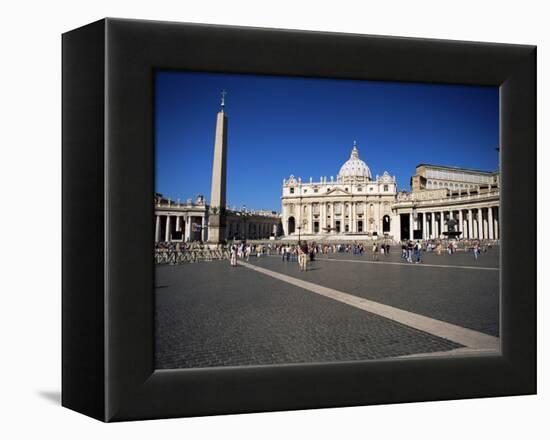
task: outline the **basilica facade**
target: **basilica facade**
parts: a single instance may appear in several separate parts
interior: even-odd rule
[[[305,181],[292,175],[283,181],[282,192],[282,225],[285,238],[291,238],[322,241],[329,240],[363,240],[383,237],[396,240],[445,238],[449,224],[460,232],[460,238],[499,240],[499,218],[500,184],[498,172],[492,172],[437,165],[421,164],[416,167],[416,174],[410,179],[410,191],[398,191],[396,178],[386,171],[373,177],[370,168],[360,157],[358,146],[354,142],[349,159],[342,165],[336,177],[321,177],[319,181]]]

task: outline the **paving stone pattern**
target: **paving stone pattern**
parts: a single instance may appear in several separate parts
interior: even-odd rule
[[[232,268],[225,260],[176,266],[156,266],[156,368],[161,369],[327,362],[375,359],[397,356],[451,350],[462,346],[455,343],[338,302],[242,267]],[[266,257],[260,262],[270,265],[282,264],[277,258]],[[327,276],[341,269],[328,267]]]
[[[333,254],[329,257],[332,261],[319,260],[311,264],[308,272],[300,272],[296,263],[283,262],[277,257],[250,258],[250,262],[265,268],[381,303],[485,333],[494,336],[499,336],[499,270],[480,270],[460,268],[462,266],[498,267],[498,249],[494,247],[475,261],[470,254],[458,253],[451,255],[442,255],[428,254],[424,256],[425,264],[451,265],[456,267],[422,267],[422,264],[408,263],[401,265],[358,263],[337,260],[371,261],[371,255],[360,257],[347,254]],[[380,256],[379,261],[404,262],[395,252],[388,257]]]

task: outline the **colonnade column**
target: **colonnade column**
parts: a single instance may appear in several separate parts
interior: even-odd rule
[[[464,238],[465,234],[464,233],[464,226],[463,211],[461,208],[459,211],[459,231],[463,233],[458,237]]]
[[[414,215],[412,211],[411,212],[409,218],[410,218],[409,225],[409,239],[411,239],[411,241],[414,237]]]
[[[496,216],[494,224],[494,236],[497,241],[500,237],[499,236],[499,217],[498,213],[499,215],[498,209],[499,211],[499,207],[495,207],[495,212]]]
[[[170,241],[170,218],[171,218],[168,214],[166,217],[166,222],[165,237],[165,241],[168,242]]]
[[[473,235],[473,213],[471,209],[468,209],[468,237],[469,239],[474,238]]]
[[[161,216],[157,215],[155,221],[155,242],[159,242],[161,240],[160,233],[160,217]]]
[[[205,216],[202,216],[201,219],[201,241],[206,241],[206,237],[205,220]]]
[[[191,233],[191,226],[190,222],[191,218],[188,214],[185,218],[185,241],[188,242],[190,241],[191,236],[190,231]]]
[[[427,213],[423,211],[422,216],[423,217],[422,224],[423,233],[422,235],[423,239],[428,239],[429,237],[427,223]]]
[[[483,226],[483,213],[482,209],[478,208],[478,237],[479,239],[483,239],[484,238],[483,234],[484,230]]]
[[[488,214],[489,232],[489,239],[494,239],[494,233],[493,226],[494,228],[493,221],[493,217],[492,213],[493,207],[490,206],[488,209]]]

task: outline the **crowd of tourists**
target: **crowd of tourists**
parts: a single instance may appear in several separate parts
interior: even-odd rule
[[[493,246],[494,242],[474,240],[406,240],[398,243],[388,240],[368,242],[343,243],[317,243],[304,241],[297,243],[252,243],[240,242],[214,246],[198,242],[189,243],[183,242],[160,242],[155,244],[155,250],[161,252],[177,252],[219,250],[223,250],[224,255],[229,258],[231,266],[236,266],[238,260],[248,261],[252,258],[260,258],[273,255],[279,256],[283,262],[298,262],[301,270],[307,270],[307,262],[315,261],[316,255],[345,254],[360,256],[368,256],[374,261],[387,258],[392,247],[401,248],[401,258],[410,263],[421,263],[423,253],[431,253],[439,255],[446,253],[452,255],[458,251],[463,252],[471,252],[475,260]]]

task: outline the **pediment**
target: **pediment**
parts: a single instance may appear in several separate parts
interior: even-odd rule
[[[340,188],[335,188],[330,190],[325,194],[330,195],[350,195],[350,192],[344,190]]]

